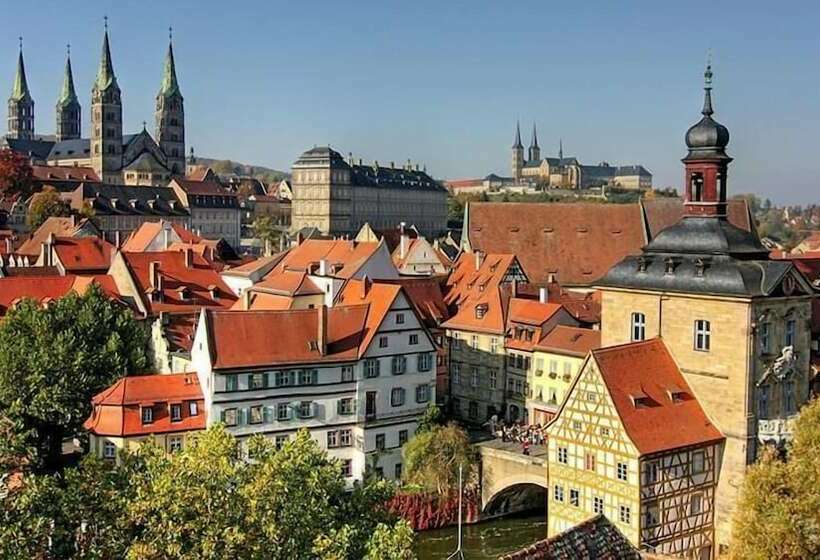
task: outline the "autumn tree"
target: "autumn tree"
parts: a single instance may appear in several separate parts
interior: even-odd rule
[[[69,204],[61,198],[59,193],[52,186],[45,186],[43,191],[34,195],[29,204],[27,219],[27,223],[32,230],[37,228],[41,225],[50,217],[70,216],[71,212]]]
[[[269,216],[258,216],[254,221],[252,225],[255,236],[265,244],[265,253],[268,254],[278,252],[283,236],[287,236],[286,228],[275,224],[273,219]]]
[[[78,434],[82,423],[89,416],[91,397],[123,375],[143,370],[148,366],[147,349],[148,334],[146,329],[136,321],[128,309],[111,301],[95,283],[83,296],[72,293],[44,308],[33,300],[26,299],[8,313],[0,325],[0,411],[25,434],[33,450],[32,467],[59,468],[63,439]]]
[[[803,408],[795,424],[794,437],[784,460],[775,449],[765,448],[757,462],[747,472],[733,525],[732,557],[738,559],[761,560],[773,558],[792,560],[820,557],[820,491],[818,487],[820,476],[820,401],[816,399]]]
[[[477,465],[476,451],[470,443],[467,433],[453,422],[445,426],[436,425],[415,435],[403,448],[404,471],[403,480],[425,490],[443,495],[458,489],[459,466],[463,466],[463,480],[468,483],[474,478]]]
[[[28,158],[9,149],[2,149],[0,152],[0,196],[9,196],[20,194],[25,197],[29,196],[32,190],[34,181],[32,168],[29,162]]]

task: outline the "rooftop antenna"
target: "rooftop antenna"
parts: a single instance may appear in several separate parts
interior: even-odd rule
[[[446,560],[464,560],[465,558],[462,549],[462,496],[463,492],[462,481],[462,473],[463,465],[459,463],[459,481],[458,518],[457,549],[452,554],[448,556]]]

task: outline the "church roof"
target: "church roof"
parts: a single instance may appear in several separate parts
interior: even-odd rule
[[[169,44],[163,71],[163,76],[159,93],[158,96],[170,97],[176,95],[181,96],[181,92],[178,83],[176,74],[174,57],[172,43],[169,42]]]
[[[25,70],[22,48],[21,46],[18,58],[17,70],[10,99],[16,101],[31,100],[31,96],[28,85]]]
[[[98,91],[104,91],[112,87],[118,89],[118,86],[115,75],[110,50],[108,32],[106,28],[104,36],[101,59],[96,79],[94,85],[94,89]]]
[[[78,103],[78,99],[76,93],[73,79],[73,75],[70,56],[65,59],[66,61],[64,79],[60,95],[57,102],[58,107],[65,107],[69,105]]]

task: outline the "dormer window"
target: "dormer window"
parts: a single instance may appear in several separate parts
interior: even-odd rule
[[[488,305],[486,304],[480,304],[475,306],[475,315],[477,319],[482,319],[485,315],[488,309]]]
[[[178,422],[182,420],[182,407],[181,403],[174,403],[170,405],[170,418],[171,422]]]
[[[143,424],[149,424],[153,423],[154,419],[153,408],[149,406],[144,406],[141,410],[141,418]]]
[[[650,402],[649,396],[641,391],[637,391],[637,392],[630,394],[630,399],[633,405],[636,409],[641,408],[645,408],[649,406]]]
[[[674,274],[676,265],[677,265],[676,259],[672,257],[667,257],[664,261],[665,270],[665,274],[669,275]]]
[[[701,257],[695,260],[695,272],[697,277],[703,277],[704,275],[705,269],[707,265],[707,260]]]
[[[686,393],[682,388],[678,387],[672,387],[667,389],[667,394],[670,400],[674,403],[678,403],[683,402],[685,397]]]
[[[638,259],[638,272],[646,272],[649,263],[649,259],[644,256],[640,256]]]
[[[180,300],[182,301],[186,301],[190,299],[190,291],[188,287],[186,286],[182,286],[177,289],[177,293]]]

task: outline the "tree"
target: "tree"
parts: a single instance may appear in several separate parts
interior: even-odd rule
[[[33,188],[33,183],[34,179],[31,165],[26,157],[9,149],[2,149],[0,152],[0,196],[11,196],[19,194],[25,197],[29,196]]]
[[[46,186],[41,193],[34,194],[28,207],[27,222],[32,229],[36,229],[50,217],[70,216],[71,212],[69,204],[61,198],[59,194],[53,187]]]
[[[820,462],[817,458],[820,454],[820,400],[816,399],[803,408],[795,424],[794,437],[787,459],[783,460],[776,450],[769,448],[764,449],[757,463],[750,467],[745,478],[733,525],[732,558],[757,560],[773,558],[788,560],[820,557],[820,492],[817,487],[820,476]]]
[[[252,225],[256,237],[265,243],[265,253],[268,254],[278,251],[281,243],[282,237],[287,234],[282,227],[275,224],[273,220],[270,216],[258,216],[254,221]]]
[[[413,531],[408,522],[401,520],[394,528],[383,524],[378,525],[372,537],[368,543],[365,560],[414,560],[416,557],[412,549],[413,539]]]
[[[418,422],[417,428],[415,432],[417,434],[427,431],[437,426],[440,426],[444,424],[444,418],[440,409],[435,403],[430,403],[421,417]]]
[[[451,423],[445,426],[435,426],[414,436],[403,448],[404,470],[403,481],[420,487],[424,490],[444,495],[458,489],[459,464],[463,466],[463,480],[469,483],[473,480],[477,464],[477,456],[465,431],[455,424]]]
[[[142,371],[149,365],[147,355],[148,331],[135,320],[129,309],[111,301],[98,286],[92,285],[83,296],[72,293],[42,309],[34,300],[25,300],[8,314],[0,325],[0,410],[26,434],[33,451],[32,466],[56,470],[60,465],[63,438],[78,435],[82,422],[89,416],[91,397],[124,374]]]

